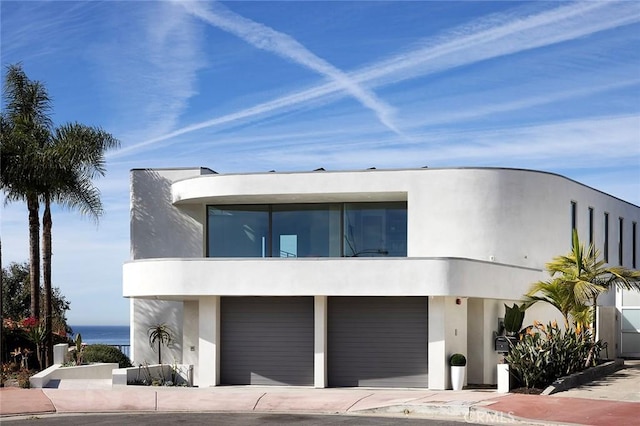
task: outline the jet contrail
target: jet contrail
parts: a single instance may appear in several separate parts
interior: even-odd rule
[[[451,35],[424,43],[418,47],[362,68],[350,74],[348,81],[367,84],[377,87],[482,61],[571,40],[591,34],[640,21],[640,13],[633,3],[590,2],[586,3],[573,3],[522,18],[511,18],[495,24],[484,26],[474,23]],[[345,89],[334,78],[331,82],[320,84],[307,89],[277,98],[240,111],[190,125],[114,152],[110,156],[114,157],[190,132],[284,109],[332,95],[337,95]]]
[[[397,134],[402,134],[392,120],[393,108],[383,102],[372,92],[355,81],[347,74],[313,53],[291,36],[277,31],[263,24],[258,23],[237,14],[218,3],[213,3],[213,8],[207,7],[208,3],[187,1],[178,2],[191,14],[215,27],[232,34],[240,38],[255,47],[272,53],[301,65],[322,75],[329,78],[354,97],[363,105],[374,112],[382,124]]]

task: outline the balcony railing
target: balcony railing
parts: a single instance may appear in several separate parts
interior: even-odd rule
[[[118,348],[120,351],[130,359],[130,344],[115,344],[113,345],[108,345],[110,346]]]

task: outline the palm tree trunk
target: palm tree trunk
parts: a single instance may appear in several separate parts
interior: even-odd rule
[[[592,303],[593,309],[592,330],[592,341],[594,342],[596,341],[597,331],[597,299],[598,295],[594,293]]]
[[[3,308],[3,304],[4,300],[3,299],[4,295],[3,284],[2,261],[2,256],[1,237],[0,239],[0,322],[4,317]],[[3,339],[4,335],[0,337],[0,365],[4,364],[5,357],[4,354],[4,350]],[[3,383],[0,383],[0,386],[3,386]]]
[[[52,292],[51,271],[52,249],[52,220],[50,206],[50,198],[48,194],[45,197],[45,206],[43,214],[42,247],[43,274],[44,294],[45,342],[45,363],[47,368],[53,364],[53,350],[52,327]]]
[[[29,213],[29,233],[30,255],[30,282],[31,300],[30,302],[31,316],[39,320],[40,316],[40,248],[39,232],[40,228],[39,217],[39,203],[36,195],[30,194],[27,198],[27,205]]]

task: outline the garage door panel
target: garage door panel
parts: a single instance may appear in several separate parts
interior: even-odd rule
[[[330,297],[329,301],[328,330],[328,349],[329,385],[334,386],[423,387],[427,386],[428,361],[427,352],[428,348],[427,299],[423,297]]]
[[[221,303],[221,384],[294,385],[313,385],[313,297],[223,297]]]

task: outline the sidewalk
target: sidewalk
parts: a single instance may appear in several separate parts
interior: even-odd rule
[[[0,415],[7,416],[42,414],[152,412],[158,411],[227,412],[251,412],[388,415],[415,417],[432,417],[453,416],[472,423],[489,423],[493,424],[521,422],[538,424],[635,425],[640,411],[640,403],[551,396],[500,394],[494,391],[467,390],[458,392],[450,391],[372,389],[351,388],[345,389],[274,388],[229,386],[202,389],[190,388],[125,387],[109,389],[28,389],[6,388],[0,389]]]
[[[56,389],[34,389],[0,388],[0,415],[4,417],[40,414],[153,412],[252,412],[378,415],[408,417],[439,417],[448,416],[463,421],[480,424],[524,423],[537,424],[637,425],[640,414],[640,363],[634,363],[612,375],[578,388],[550,396],[511,394],[499,394],[494,390],[434,391],[423,389],[335,388],[321,389],[289,387],[226,386],[206,388],[173,388],[126,386],[108,387],[103,383],[68,380]]]

